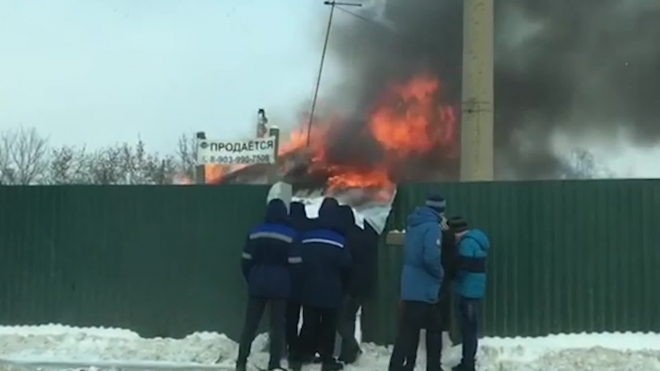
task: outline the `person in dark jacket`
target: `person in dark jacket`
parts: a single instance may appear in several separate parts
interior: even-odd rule
[[[449,332],[451,323],[452,293],[452,282],[457,275],[458,269],[458,252],[455,233],[465,222],[463,218],[459,216],[455,216],[450,218],[441,224],[442,232],[441,262],[444,273],[444,278],[440,290],[438,308],[441,318],[441,328],[443,332]]]
[[[292,280],[292,294],[287,304],[286,315],[285,335],[289,362],[295,362],[299,355],[298,336],[299,338],[298,327],[302,307],[301,300],[301,279]],[[291,226],[302,236],[305,231],[309,230],[311,222],[307,216],[304,203],[298,202],[292,202],[290,205],[290,217],[289,221]]]
[[[458,270],[454,285],[454,289],[458,297],[460,324],[461,333],[463,341],[462,346],[462,359],[460,364],[453,371],[474,371],[478,344],[478,333],[481,302],[485,294],[486,286],[486,260],[490,246],[490,242],[486,234],[478,229],[469,229],[466,221],[455,228],[458,247]]]
[[[399,329],[390,360],[389,371],[412,371],[415,366],[417,348],[421,329],[425,328],[432,333],[438,333],[440,325],[435,305],[438,301],[439,292],[443,278],[443,271],[441,263],[441,230],[440,223],[444,215],[445,201],[441,196],[432,196],[426,199],[425,205],[416,209],[409,215],[404,244],[404,265],[401,278],[401,311]],[[433,336],[427,339],[427,351],[433,358],[427,360],[427,371],[440,371],[441,337]]]
[[[344,367],[333,358],[334,343],[339,311],[342,303],[343,293],[343,286],[351,266],[351,257],[346,245],[345,226],[341,219],[341,213],[337,201],[326,197],[319,210],[319,216],[315,226],[303,234],[302,241],[302,253],[304,273],[302,296],[304,325],[301,331],[300,339],[302,358],[312,355],[318,348],[320,353],[323,371],[334,371],[339,370]],[[302,367],[298,361],[289,366],[296,371]],[[318,333],[318,342],[316,337]]]
[[[355,217],[352,208],[346,204],[340,207],[346,226],[346,242],[352,258],[352,264],[343,302],[338,332],[341,337],[341,348],[339,360],[345,364],[354,363],[362,352],[355,336],[357,312],[362,306],[373,284],[372,269],[372,260],[376,259],[375,254],[377,245],[371,246],[367,235],[368,231],[359,227],[355,224]]]
[[[242,273],[248,284],[249,298],[247,306],[245,321],[239,344],[239,352],[236,367],[236,371],[245,371],[250,349],[266,305],[270,305],[270,358],[268,366],[269,370],[281,369],[280,365],[283,347],[286,306],[292,291],[291,283],[292,277],[303,261],[298,241],[299,237],[297,231],[288,225],[288,211],[284,201],[275,198],[268,203],[264,222],[257,225],[250,230],[242,256]]]

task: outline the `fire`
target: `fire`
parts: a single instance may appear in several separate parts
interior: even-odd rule
[[[383,105],[376,109],[371,117],[369,126],[375,138],[391,155],[403,159],[415,154],[419,155],[427,153],[437,146],[451,146],[455,135],[455,117],[453,108],[449,106],[438,106],[435,102],[435,97],[440,85],[439,81],[435,78],[426,76],[420,76],[414,78],[405,84],[393,88],[393,96],[388,97],[388,101],[400,99],[399,106],[393,104]]]
[[[302,152],[308,153],[310,161],[307,172],[322,172],[327,175],[327,190],[332,191],[353,188],[365,188],[389,191],[393,190],[398,179],[395,173],[406,165],[411,158],[438,154],[446,159],[456,157],[456,113],[452,106],[440,103],[442,99],[441,83],[436,77],[426,74],[413,77],[404,83],[392,85],[375,104],[368,116],[365,128],[367,137],[376,143],[382,152],[378,159],[370,162],[368,167],[349,161],[333,158],[329,146],[333,141],[336,148],[338,142],[345,142],[355,148],[361,149],[361,141],[365,139],[352,131],[348,131],[345,122],[337,118],[325,119],[317,119],[308,134],[306,123],[291,133],[288,139],[281,142],[279,156]],[[239,169],[226,166],[217,165],[206,167],[206,179],[216,183],[226,175]]]

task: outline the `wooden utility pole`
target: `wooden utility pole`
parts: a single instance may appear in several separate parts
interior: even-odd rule
[[[462,97],[460,175],[461,181],[494,181],[494,72],[494,21],[493,6],[494,0],[464,0],[463,60],[462,75]]]

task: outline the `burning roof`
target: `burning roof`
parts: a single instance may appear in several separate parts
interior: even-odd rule
[[[457,111],[453,104],[444,100],[442,85],[438,78],[429,74],[420,74],[407,80],[392,83],[371,106],[367,112],[360,112],[350,117],[335,116],[317,117],[309,133],[304,123],[290,133],[289,138],[281,138],[279,165],[283,179],[298,189],[324,189],[326,194],[334,194],[357,188],[369,191],[370,196],[383,200],[392,198],[397,183],[402,181],[455,180],[458,174],[458,162]],[[266,179],[266,165],[240,166],[206,165],[206,183],[263,183]]]

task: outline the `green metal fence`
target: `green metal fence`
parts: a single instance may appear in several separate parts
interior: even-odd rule
[[[262,217],[268,188],[264,186],[108,186],[0,187],[0,324],[60,323],[131,328],[146,336],[182,336],[196,330],[216,330],[235,338],[240,331],[245,293],[239,270],[240,251],[248,228]],[[489,285],[484,314],[484,334],[504,336],[587,331],[660,331],[660,269],[660,227],[660,181],[607,181],[408,185],[400,187],[387,228],[404,229],[405,216],[434,189],[448,198],[448,215],[460,214],[491,235],[493,247],[489,262]],[[394,337],[401,265],[401,248],[382,244],[379,254],[379,284],[377,293],[364,309],[364,338],[380,343],[390,343]]]
[[[183,336],[195,330],[216,330],[235,337],[240,330],[245,293],[239,270],[240,254],[248,228],[263,216],[268,186],[100,186],[0,187],[0,324],[61,323],[75,325],[113,326],[133,329],[145,336]]]
[[[518,336],[587,331],[660,331],[660,268],[660,180],[605,180],[601,181],[576,181],[422,185],[407,185],[400,188],[389,223],[388,229],[405,229],[405,216],[431,192],[439,192],[448,200],[448,214],[465,216],[474,226],[484,229],[491,238],[493,246],[489,260],[489,286],[484,311],[484,334],[501,336]],[[401,247],[383,246],[380,251],[379,293],[365,310],[371,314],[365,321],[365,335],[370,341],[390,344],[394,336],[401,264]]]

